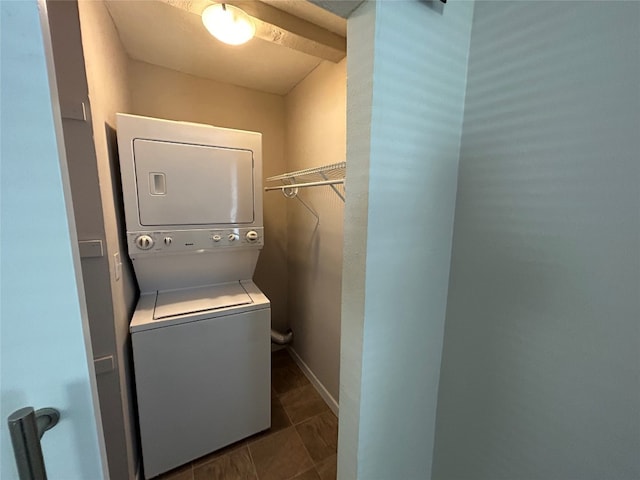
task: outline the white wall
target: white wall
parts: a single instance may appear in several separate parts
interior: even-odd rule
[[[129,84],[132,101],[131,113],[169,119],[205,123],[217,126],[262,132],[263,142],[263,177],[282,174],[286,169],[284,154],[284,100],[282,96],[271,94],[188,75],[172,70],[137,61],[131,61],[129,69]],[[286,313],[287,305],[287,270],[286,199],[280,195],[263,194],[264,210],[265,242],[255,273],[254,280],[272,302],[272,325],[277,329],[284,329],[287,325]]]
[[[444,351],[441,376],[433,479],[640,479],[640,249],[640,4],[636,2],[482,2],[476,4],[471,46]]]
[[[366,2],[349,20],[348,125],[348,191],[345,215],[345,249],[342,360],[339,478],[385,479],[394,478],[416,479],[430,477],[438,384],[448,282],[456,186],[473,2],[452,2],[444,6],[438,2]],[[360,392],[349,383],[360,381]],[[367,44],[373,32],[373,45]],[[371,110],[370,119],[362,114]],[[374,73],[370,81],[371,61]]]
[[[337,408],[339,389],[340,352],[340,327],[343,227],[343,202],[329,186],[299,189],[298,195],[318,214],[319,221],[296,199],[287,201],[288,272],[289,276],[289,324],[294,332],[293,349],[329,394],[331,403]],[[286,127],[285,154],[288,172],[344,161],[346,157],[346,59],[339,63],[323,62],[285,97]],[[282,196],[280,192],[274,191],[266,194]],[[338,186],[339,191],[344,195],[344,189]]]
[[[127,85],[127,57],[106,8],[102,2],[81,1],[78,6],[80,17],[93,129],[102,204],[106,243],[106,257],[109,267],[109,275],[113,313],[112,322],[115,335],[115,343],[112,347],[118,376],[121,400],[118,406],[121,410],[112,422],[122,416],[124,433],[117,442],[113,439],[109,442],[110,466],[116,469],[111,475],[127,475],[130,479],[138,470],[137,445],[137,426],[134,409],[133,372],[130,354],[129,323],[135,305],[137,285],[126,253],[124,217],[120,193],[120,180],[115,133],[115,112],[129,109],[130,101]],[[120,278],[116,279],[114,257],[117,253],[120,257],[122,272]],[[117,408],[114,403],[112,410]]]
[[[348,193],[345,204],[344,221],[341,328],[339,445],[338,452],[338,478],[344,480],[357,479],[359,459],[358,454],[361,416],[360,412],[364,317],[367,232],[368,187],[371,144],[370,130],[373,89],[373,54],[375,30],[375,2],[366,2],[350,16],[348,22],[347,75],[347,165]]]

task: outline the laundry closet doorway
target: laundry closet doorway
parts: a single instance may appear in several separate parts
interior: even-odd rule
[[[89,306],[99,390],[110,468],[113,477],[131,476],[137,468],[137,440],[128,324],[137,298],[137,286],[127,256],[117,154],[115,114],[119,112],[261,132],[263,139],[263,180],[296,170],[342,162],[346,160],[346,50],[337,58],[327,60],[255,38],[255,47],[223,47],[204,30],[197,15],[165,2],[83,2],[51,2],[50,23],[53,31],[58,81],[66,93],[67,115],[65,129],[70,165],[75,214],[81,243],[103,245],[102,255],[82,257]],[[327,185],[300,189],[296,199],[277,191],[264,192],[265,245],[253,279],[271,300],[273,329],[284,332],[292,328],[294,335],[289,351],[335,414],[338,410],[343,207],[344,187]],[[330,36],[345,38],[346,21],[312,5]],[[93,146],[77,134],[88,126],[93,126]],[[85,77],[88,89],[76,88]],[[80,28],[72,29],[74,14]],[[315,16],[306,21],[312,30]],[[206,51],[213,44],[214,53]]]

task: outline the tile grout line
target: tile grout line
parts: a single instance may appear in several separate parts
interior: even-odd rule
[[[250,448],[249,441],[248,443],[247,441],[246,446],[255,475],[255,479],[260,480],[252,453]]]
[[[291,418],[289,414],[283,404],[280,398],[280,395],[277,394],[276,397],[280,405],[291,425],[294,426],[294,423]]]
[[[290,423],[299,439],[312,464],[311,468],[299,473],[305,473],[306,471],[313,470],[319,477],[319,473],[316,466],[320,463],[314,460],[304,441],[300,435],[297,426],[321,415],[327,412],[320,412],[297,423],[294,423],[281,400],[281,396],[288,394],[297,390],[301,390],[309,385],[313,386],[309,381],[309,384],[294,388],[281,394],[276,391],[276,397],[290,422]],[[332,412],[329,406],[327,405],[327,411]],[[323,403],[327,403],[322,399]],[[299,368],[296,363],[296,367]],[[327,460],[325,459],[321,461]]]
[[[319,474],[317,471],[317,466],[321,463],[325,462],[326,461],[330,458],[335,455],[337,456],[337,451],[326,457],[318,461],[315,461],[311,455],[304,441],[300,435],[297,429],[297,424],[293,426],[296,427],[296,431],[301,439],[304,447],[309,455],[309,456],[312,461],[314,470]],[[328,412],[323,412],[321,413],[316,415],[305,420],[299,424],[298,425],[299,425],[307,421],[320,416]],[[332,413],[330,410],[329,411]]]
[[[294,424],[294,429],[296,434],[300,440],[302,444],[302,445],[311,461],[312,465],[311,469],[313,469],[319,477],[319,475],[317,471],[315,462],[310,453],[304,441],[300,435],[297,429]],[[307,471],[309,470],[304,470]],[[305,472],[300,472],[303,473]]]
[[[297,426],[303,423],[321,415],[328,412],[332,413],[334,415],[332,411],[323,399],[322,398],[323,403],[327,406],[327,410],[315,414],[302,420],[301,420],[297,423],[293,422],[282,402],[280,402],[285,413],[289,419],[289,422],[290,420],[292,426]],[[298,389],[294,389],[290,391],[293,391]],[[301,388],[299,389],[303,388],[305,387],[299,387]]]

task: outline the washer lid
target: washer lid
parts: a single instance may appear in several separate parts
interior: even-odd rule
[[[158,291],[153,316],[154,320],[162,319],[197,312],[201,312],[254,303],[243,287],[239,282],[233,282],[224,284],[212,285],[202,287],[179,290],[165,291]]]

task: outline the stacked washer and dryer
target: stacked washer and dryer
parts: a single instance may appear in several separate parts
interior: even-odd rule
[[[132,341],[139,422],[145,478],[150,478],[270,427],[270,302],[251,280],[263,242],[261,134],[189,123],[118,114],[117,124],[128,249],[141,293],[130,327]]]

